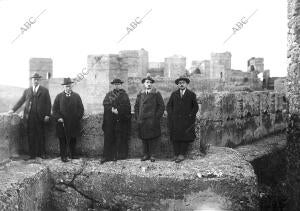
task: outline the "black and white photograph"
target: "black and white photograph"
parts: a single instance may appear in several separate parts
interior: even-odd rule
[[[0,211],[217,211],[300,211],[300,0],[110,0],[0,0]]]

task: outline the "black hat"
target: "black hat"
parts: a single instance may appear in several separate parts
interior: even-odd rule
[[[70,78],[64,78],[63,83],[60,85],[68,85],[74,83]]]
[[[191,83],[190,82],[189,78],[185,76],[181,76],[175,80],[175,84],[178,85],[179,81],[183,81],[181,80],[186,81],[187,84]]]
[[[141,82],[144,83],[146,79],[147,80],[150,80],[152,84],[153,83],[156,81],[150,76],[150,72],[149,74],[148,72],[146,78],[143,78]]]
[[[125,83],[120,79],[117,78],[115,79],[110,83],[113,84],[120,84]]]
[[[29,78],[42,78],[42,76],[41,76],[37,73],[36,72]]]

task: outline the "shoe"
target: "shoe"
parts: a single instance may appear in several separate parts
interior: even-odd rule
[[[179,156],[175,156],[170,160],[172,161],[176,161],[178,157]]]
[[[45,155],[41,155],[42,160],[43,159],[47,159],[47,156]]]
[[[175,161],[175,163],[179,163],[183,161],[184,160],[184,156],[183,155],[179,155]]]
[[[117,160],[117,158],[113,158],[113,161],[116,162]]]
[[[141,160],[142,161],[150,160],[149,159],[150,157],[146,155],[142,157]]]
[[[151,162],[155,162],[155,158],[151,156],[150,159]]]
[[[79,159],[79,156],[74,156],[76,155],[70,157],[73,159]]]
[[[100,162],[102,164],[106,162],[110,161],[110,160],[106,158],[102,158]]]
[[[66,158],[61,158],[62,162],[68,162],[68,159]]]

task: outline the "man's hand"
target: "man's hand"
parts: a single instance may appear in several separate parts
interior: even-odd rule
[[[50,118],[48,117],[50,116],[45,116],[44,118],[44,122],[48,122]]]
[[[58,122],[62,122],[63,123],[64,122],[62,118],[60,118],[59,117]]]
[[[7,113],[9,115],[11,115],[15,112],[13,110],[9,110]]]
[[[112,112],[116,114],[118,114],[118,110],[116,108],[112,107]]]

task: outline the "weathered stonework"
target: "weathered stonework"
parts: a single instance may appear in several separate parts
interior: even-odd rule
[[[300,210],[300,184],[299,180],[300,170],[299,166],[300,164],[300,140],[299,133],[300,129],[299,126],[300,104],[300,88],[299,84],[300,72],[299,60],[300,40],[300,0],[288,0],[288,50],[287,54],[288,60],[288,76],[286,81],[287,87],[287,96],[289,101],[291,118],[289,122],[295,124],[290,124],[290,128],[288,136],[287,149],[287,159],[288,163],[287,168],[287,180],[289,192],[289,210]]]

